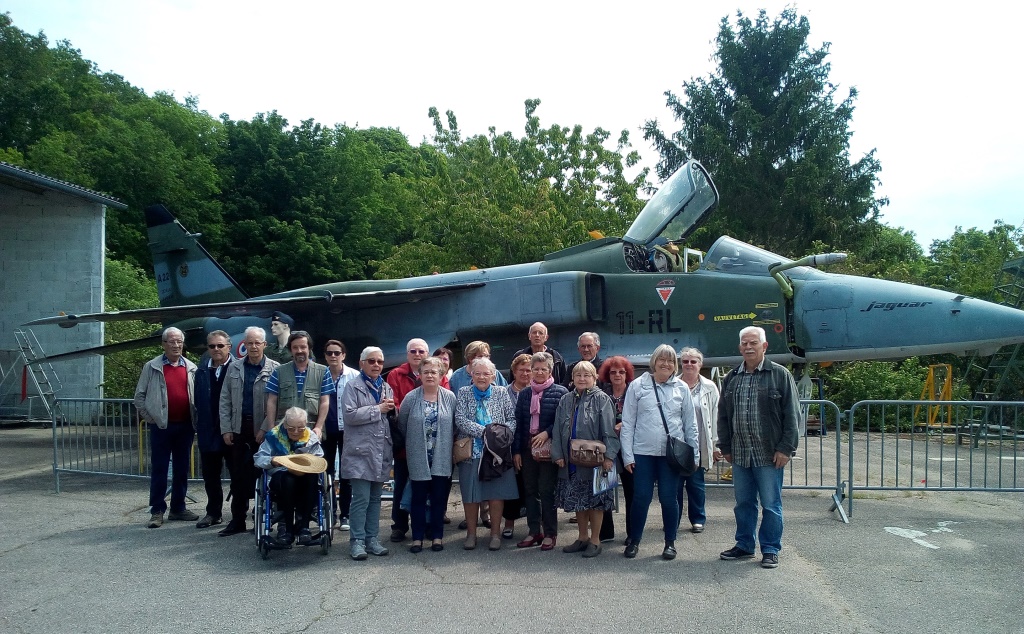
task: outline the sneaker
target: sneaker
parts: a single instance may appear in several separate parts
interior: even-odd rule
[[[361,561],[366,560],[368,556],[362,540],[351,540],[350,551],[351,558],[354,560]]]
[[[195,513],[187,509],[179,512],[169,512],[167,518],[170,521],[195,521],[199,519],[199,516]]]
[[[366,551],[376,556],[385,556],[389,554],[389,550],[381,544],[377,538],[371,538],[366,545]]]
[[[222,522],[222,518],[218,517],[215,518],[207,514],[195,525],[197,529],[207,528],[211,526],[221,524]]]
[[[299,545],[305,546],[311,544],[313,540],[310,532],[308,528],[303,528],[298,531],[297,541]]]
[[[393,529],[390,536],[390,541],[394,543],[401,543],[405,538],[406,532],[399,529]]]
[[[662,558],[666,560],[672,560],[676,558],[677,552],[673,542],[666,542],[665,547],[662,554]]]
[[[691,532],[695,534],[699,534],[704,532],[704,525],[699,523],[694,523],[691,528]]]
[[[584,550],[581,557],[588,558],[592,558],[597,556],[602,553],[602,548],[600,545],[596,545],[592,543],[588,543],[585,550]]]
[[[742,549],[737,546],[720,553],[720,559],[725,560],[732,560],[754,558],[754,553]]]
[[[350,521],[348,517],[342,517],[340,521],[340,527],[339,525],[340,530],[345,531],[350,531]]]
[[[762,568],[777,568],[779,564],[779,559],[777,553],[764,553],[762,558],[761,565]]]
[[[153,513],[147,525],[148,528],[156,528],[161,527],[164,521],[163,513]]]

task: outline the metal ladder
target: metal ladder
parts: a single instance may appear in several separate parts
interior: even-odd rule
[[[63,417],[56,395],[63,387],[58,375],[50,362],[46,360],[46,356],[37,338],[30,329],[15,329],[14,334],[21,354],[5,378],[5,384],[13,376],[20,376],[15,370],[20,366],[28,383],[26,391],[29,398],[38,398],[50,420]],[[36,391],[33,395],[31,387]]]

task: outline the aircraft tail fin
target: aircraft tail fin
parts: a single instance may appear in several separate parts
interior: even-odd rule
[[[163,205],[151,205],[144,210],[160,303],[162,307],[245,300],[248,296],[229,274],[214,259],[198,241],[199,234],[190,233],[181,224]]]

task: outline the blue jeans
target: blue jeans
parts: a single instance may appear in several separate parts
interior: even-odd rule
[[[760,545],[762,554],[778,554],[781,550],[781,541],[783,530],[783,519],[781,493],[785,470],[771,466],[763,467],[741,467],[733,464],[733,481],[736,503],[734,510],[737,526],[735,537],[737,547],[749,552],[755,552],[755,530],[757,529],[757,540]],[[758,500],[763,510],[760,528],[757,528]]]
[[[635,461],[633,475],[634,489],[627,534],[635,544],[639,544],[642,538],[650,505],[652,501],[655,482],[657,482],[666,542],[675,542],[680,516],[677,494],[680,477],[671,469],[665,456],[656,456],[634,455]]]
[[[169,466],[173,459],[170,512],[182,512],[186,510],[185,502],[194,429],[190,423],[173,423],[161,430],[156,424],[150,424],[151,474],[150,506],[152,514],[164,513],[168,507],[165,500]]]
[[[350,509],[350,540],[370,540],[378,538],[380,521],[381,497],[384,483],[355,479],[350,480],[352,490],[352,497]]]
[[[678,493],[678,501],[681,513],[685,498],[688,498],[687,511],[687,516],[691,525],[706,523],[705,504],[706,500],[705,477],[705,469],[698,467],[690,477],[680,477],[680,483]]]

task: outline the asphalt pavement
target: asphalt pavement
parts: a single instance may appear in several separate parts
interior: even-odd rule
[[[914,492],[858,496],[850,525],[829,511],[831,500],[824,491],[788,490],[784,493],[785,531],[780,568],[765,571],[756,560],[721,562],[717,554],[733,545],[732,490],[709,488],[707,529],[702,535],[680,532],[676,561],[661,561],[661,518],[655,501],[638,558],[622,558],[623,517],[616,515],[617,540],[595,559],[513,546],[526,532],[525,521],[518,522],[516,537],[497,552],[462,550],[462,532],[449,525],[443,552],[408,553],[408,543],[393,545],[391,555],[357,563],[347,557],[347,533],[340,533],[326,557],[316,548],[296,548],[261,559],[251,534],[219,539],[215,529],[196,530],[193,523],[169,522],[159,529],[146,529],[148,482],[77,474],[62,475],[60,495],[54,494],[49,430],[0,428],[0,539],[0,632],[150,632],[482,632],[487,631],[718,632],[1024,632],[1024,572],[1024,493]],[[571,542],[577,529],[560,513],[560,546]],[[197,482],[189,488],[197,502],[189,506],[202,516],[206,498]],[[388,536],[390,520],[381,519],[381,536]]]

